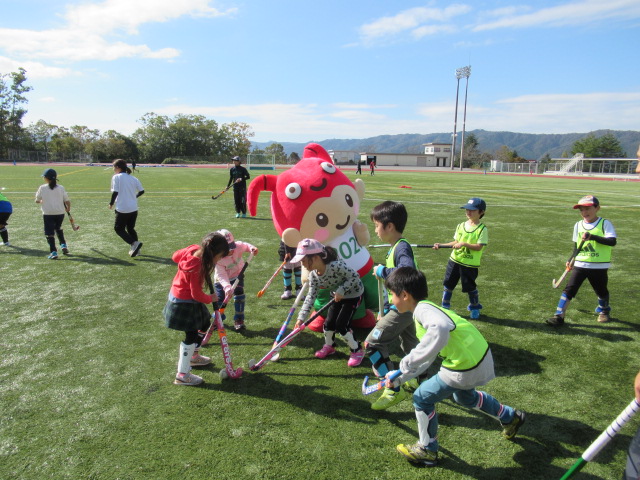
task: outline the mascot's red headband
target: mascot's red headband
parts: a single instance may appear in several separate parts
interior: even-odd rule
[[[336,186],[345,185],[355,187],[345,174],[336,167],[326,150],[318,144],[312,143],[305,147],[302,159],[292,168],[278,175],[261,175],[255,178],[250,184],[247,196],[249,212],[251,216],[256,216],[259,193],[263,191],[272,191],[271,202],[271,210],[276,230],[280,236],[286,228],[300,229],[303,216],[311,204],[318,198],[329,197]]]

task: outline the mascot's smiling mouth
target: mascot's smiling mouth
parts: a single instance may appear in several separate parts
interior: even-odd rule
[[[309,188],[314,191],[320,191],[324,189],[327,185],[327,183],[328,183],[326,178],[323,178],[321,183],[320,186],[310,186]]]
[[[341,225],[336,225],[336,227],[334,227],[338,230],[341,230],[345,228],[349,225],[350,221],[350,215],[348,215],[345,223]]]

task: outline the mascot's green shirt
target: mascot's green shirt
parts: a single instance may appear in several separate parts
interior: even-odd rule
[[[439,356],[443,359],[441,366],[450,370],[461,371],[471,370],[477,366],[485,357],[489,348],[488,344],[477,328],[465,319],[449,310],[444,309],[427,300],[418,302],[430,305],[437,308],[447,315],[454,323],[455,327],[450,333],[450,337],[445,347],[440,350]],[[419,340],[422,340],[427,330],[417,319],[414,319],[416,327],[416,334]]]
[[[465,221],[457,226],[454,238],[457,242],[463,242],[473,244],[477,244],[481,243],[486,244],[488,240],[488,234],[485,226],[482,222],[472,230],[467,232]],[[480,262],[484,247],[477,251],[465,247],[457,249],[453,249],[451,254],[450,259],[459,264],[476,268],[480,266]]]

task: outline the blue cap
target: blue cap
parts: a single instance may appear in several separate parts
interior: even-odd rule
[[[57,178],[57,173],[54,169],[48,168],[50,169],[47,169],[43,172],[42,177],[53,180]]]
[[[486,211],[486,205],[485,201],[480,198],[475,197],[470,199],[469,199],[467,203],[461,207],[460,206],[461,209],[474,210],[479,210]]]

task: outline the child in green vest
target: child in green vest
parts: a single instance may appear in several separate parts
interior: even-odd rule
[[[394,363],[390,358],[390,347],[392,343],[399,339],[402,351],[406,355],[418,344],[413,318],[410,312],[401,313],[391,304],[390,297],[384,301],[384,312],[379,312],[379,316],[374,329],[370,332],[365,341],[366,351],[375,375],[382,378],[391,370],[395,369]],[[386,201],[373,208],[370,216],[375,226],[375,232],[382,241],[391,245],[387,255],[385,265],[378,265],[374,270],[374,274],[378,279],[383,281],[394,271],[399,267],[407,266],[417,268],[411,245],[402,235],[407,222],[408,216],[407,210],[402,203],[391,201]],[[406,399],[409,395],[418,385],[418,380],[414,379],[401,387],[391,388],[385,388],[382,394],[370,407],[374,410],[384,410]]]
[[[453,247],[443,281],[444,290],[441,305],[445,308],[450,309],[450,304],[453,291],[460,280],[463,293],[467,293],[469,297],[469,304],[467,308],[470,312],[470,319],[480,319],[480,311],[483,307],[479,302],[479,295],[476,283],[481,256],[488,241],[488,232],[486,226],[480,221],[484,216],[486,209],[486,204],[484,200],[474,197],[460,208],[465,210],[467,221],[459,224],[456,229],[454,236],[454,241],[447,243],[435,243],[433,248],[437,250],[441,247]]]
[[[426,279],[423,273],[410,267],[402,267],[395,270],[386,280],[386,286],[391,292],[393,302],[399,313],[409,312],[413,314],[419,344],[400,362],[399,375],[393,380],[398,371],[387,373],[387,386],[397,386],[423,373],[439,356],[443,361],[437,374],[422,382],[412,396],[418,425],[419,441],[412,445],[399,444],[396,450],[414,464],[424,466],[436,466],[438,461],[438,445],[437,436],[438,422],[435,404],[450,397],[461,406],[481,411],[499,421],[502,426],[502,435],[508,439],[513,439],[525,420],[525,413],[503,404],[490,395],[475,389],[495,378],[494,367],[491,351],[485,339],[473,324],[449,310],[440,307],[426,300],[428,293]]]
[[[616,245],[617,241],[615,229],[610,221],[598,216],[600,208],[599,200],[591,194],[580,199],[573,209],[579,209],[582,219],[574,225],[573,239],[575,247],[572,257],[576,255],[571,275],[562,293],[554,316],[546,320],[546,323],[552,326],[560,326],[564,324],[564,318],[566,310],[570,302],[577,294],[584,280],[588,279],[598,297],[598,305],[594,311],[598,316],[597,321],[603,323],[608,321],[611,308],[609,304],[608,277],[608,269],[610,265],[612,247]],[[580,250],[576,251],[580,244],[583,244]]]

